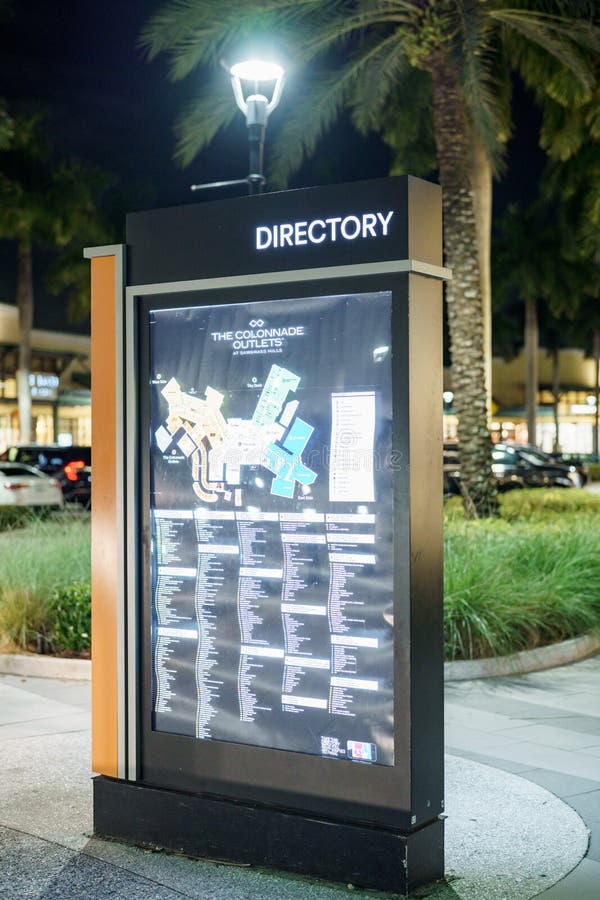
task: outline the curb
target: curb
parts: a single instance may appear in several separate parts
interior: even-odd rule
[[[65,659],[42,655],[30,654],[0,654],[0,674],[7,674],[25,677],[33,677],[68,680],[87,681],[91,680],[91,660],[85,659]]]
[[[541,671],[582,660],[600,651],[600,635],[584,635],[566,641],[528,651],[522,651],[508,656],[475,660],[463,660],[444,663],[444,678],[446,682],[523,674],[530,672]],[[30,654],[0,654],[0,674],[8,674],[25,677],[34,677],[82,681],[91,680],[91,660],[79,659],[63,659],[49,656]]]
[[[580,661],[600,651],[600,635],[588,634],[558,643],[528,651],[523,651],[507,656],[474,660],[462,660],[444,663],[444,678],[445,682],[524,674],[530,672],[540,671]]]

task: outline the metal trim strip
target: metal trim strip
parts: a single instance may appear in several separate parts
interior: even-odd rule
[[[127,727],[127,777],[134,782],[138,777],[138,652],[138,639],[139,619],[137,598],[138,594],[138,561],[137,546],[138,524],[138,438],[136,377],[137,363],[136,340],[136,320],[134,306],[127,292],[123,319],[125,364],[124,390],[125,394],[124,417],[124,470],[128,487],[124,512],[126,524],[125,538],[126,542],[127,624],[127,690],[128,704]]]
[[[126,547],[125,542],[125,487],[123,469],[115,459],[115,499],[117,512],[116,531],[118,570],[116,574],[117,584],[117,764],[118,778],[127,777],[127,666],[126,643],[127,615],[127,590],[125,576]],[[115,257],[115,404],[116,446],[122,452],[125,436],[123,416],[123,315],[125,276],[124,265],[124,245],[114,245],[109,248],[92,248],[106,250],[110,249],[111,253],[94,253],[87,258],[110,255]]]
[[[453,272],[448,268],[410,259],[371,263],[355,264],[341,266],[268,272],[256,274],[206,278],[181,281],[128,286],[127,290],[128,296],[169,293],[184,291],[254,286],[258,285],[308,281],[338,278],[409,272],[443,280],[450,280]]]
[[[109,256],[116,256],[120,254],[123,256],[123,250],[125,246],[124,244],[116,244],[112,245],[107,245],[83,248],[83,258],[90,259]]]

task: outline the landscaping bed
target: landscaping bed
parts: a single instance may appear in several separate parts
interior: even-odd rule
[[[586,633],[600,633],[600,496],[581,490],[517,490],[501,496],[501,517],[466,522],[459,497],[445,503],[445,598],[444,621],[446,660],[464,660],[503,656],[573,638]],[[30,516],[24,521],[0,524],[0,650],[34,651],[67,657],[89,657],[90,637],[90,515],[65,512],[42,519]]]
[[[460,500],[452,498],[445,506],[444,604],[445,655],[447,660],[495,657],[532,649],[600,629],[600,496],[579,490],[535,489],[509,492],[501,496],[501,516],[497,519],[464,521]]]
[[[0,649],[51,653],[64,656],[89,656],[90,638],[90,514],[67,510],[40,517],[28,509],[26,517],[22,511],[11,517],[7,512],[0,522]]]

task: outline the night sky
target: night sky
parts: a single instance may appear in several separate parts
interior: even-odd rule
[[[116,193],[129,195],[134,208],[150,208],[198,201],[188,188],[194,182],[244,177],[247,173],[246,128],[241,114],[186,171],[179,169],[172,160],[174,141],[172,130],[178,112],[193,98],[201,73],[173,85],[167,80],[165,59],[148,64],[137,46],[140,31],[154,9],[162,4],[153,0],[105,0],[97,4],[86,0],[61,0],[60,4],[41,0],[15,0],[13,19],[0,25],[0,95],[11,104],[32,104],[47,108],[50,116],[49,136],[58,154],[82,158],[116,175]],[[291,183],[293,187],[382,176],[388,174],[389,152],[375,137],[367,141],[354,133],[347,120],[342,120],[321,144],[317,159],[307,162]],[[510,146],[508,175],[495,190],[496,209],[501,209],[510,200],[532,198],[543,157],[536,145],[537,119],[522,92],[518,91],[515,118],[519,139]],[[62,301],[47,296],[39,276],[36,294],[36,324],[42,327],[67,327]],[[14,249],[0,240],[0,302],[10,302],[14,293]],[[268,131],[275,131],[278,110],[273,115]],[[288,85],[288,98],[294,86]],[[281,108],[287,99],[284,91]],[[40,257],[38,270],[44,266]]]

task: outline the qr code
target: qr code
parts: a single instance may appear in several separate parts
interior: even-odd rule
[[[339,739],[332,737],[321,736],[321,754],[326,755],[337,756],[341,754],[346,755],[341,745]]]

